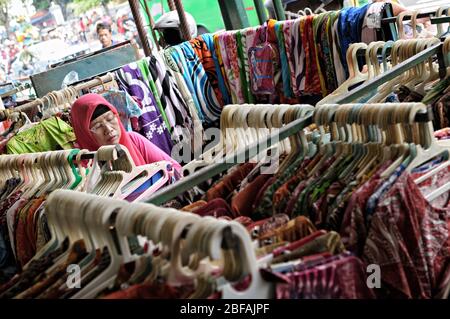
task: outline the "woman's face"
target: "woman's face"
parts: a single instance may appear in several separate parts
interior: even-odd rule
[[[121,134],[118,117],[111,111],[108,111],[90,122],[90,130],[95,138],[97,142],[100,146],[107,145],[111,145],[118,144],[121,137]]]

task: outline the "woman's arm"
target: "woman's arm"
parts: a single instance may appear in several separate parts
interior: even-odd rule
[[[158,147],[140,134],[135,132],[128,132],[129,135],[132,141],[139,150],[141,152],[142,156],[147,164],[150,164],[156,162],[165,160],[171,162],[176,170],[181,173],[182,172],[181,165]]]

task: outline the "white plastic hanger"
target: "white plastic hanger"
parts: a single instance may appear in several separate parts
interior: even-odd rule
[[[349,92],[350,88],[352,86],[365,81],[368,79],[368,73],[362,73],[359,69],[357,57],[357,52],[359,49],[363,49],[367,50],[368,46],[364,43],[353,43],[348,49],[346,53],[346,58],[349,70],[349,78],[338,87],[337,89],[316,104],[319,105],[327,104],[331,103],[340,96]]]
[[[416,30],[417,22],[417,17],[419,12],[415,10],[413,11],[404,11],[399,13],[396,19],[397,29],[398,27],[398,33],[399,39],[407,39],[404,29],[403,18],[407,15],[411,16],[412,27],[413,31],[413,38],[417,38],[417,28]]]
[[[273,297],[273,291],[274,287],[263,279],[259,271],[258,265],[254,249],[247,231],[241,224],[233,221],[226,227],[230,227],[233,234],[239,242],[239,255],[244,267],[244,272],[243,277],[247,274],[251,275],[251,282],[248,288],[242,291],[238,291],[229,283],[219,287],[219,291],[221,291],[223,299],[269,299]],[[209,253],[213,260],[221,257],[221,240],[213,240],[210,241],[209,249],[210,249]]]

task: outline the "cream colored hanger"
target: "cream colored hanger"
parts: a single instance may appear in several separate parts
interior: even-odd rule
[[[383,102],[390,93],[394,92],[396,87],[400,84],[405,83],[409,79],[414,77],[409,76],[411,71],[412,70],[408,70],[405,74],[400,75],[400,76],[389,81],[380,87],[377,93],[373,97],[369,99],[368,103],[376,103]],[[395,42],[392,47],[391,54],[391,59],[392,67],[394,67],[399,63],[400,63],[410,56],[405,55],[405,51],[415,48],[414,47],[417,43],[417,38],[412,40],[399,40]]]
[[[448,15],[450,8],[447,6],[442,6],[438,8],[436,12],[435,17],[441,17],[446,9],[447,11],[447,15]],[[439,37],[444,34],[443,25],[443,24],[438,23],[437,26],[437,36]]]
[[[92,196],[89,200],[95,202],[91,209],[86,213],[86,222],[93,227],[94,232],[91,232],[93,237],[98,237],[99,241],[104,242],[108,248],[111,257],[111,261],[107,268],[101,274],[97,276],[90,282],[72,297],[72,299],[79,299],[94,298],[103,290],[113,285],[118,274],[120,267],[123,262],[123,258],[117,248],[109,228],[115,224],[111,222],[112,214],[125,207],[126,202]],[[90,196],[86,194],[85,196]]]
[[[399,13],[396,19],[397,29],[398,27],[398,33],[399,39],[406,39],[406,35],[404,31],[404,27],[403,20],[406,15],[412,16],[411,17],[413,33],[413,38],[417,38],[417,28],[416,30],[417,22],[417,17],[419,12],[415,10],[413,11],[404,11]]]
[[[335,100],[340,96],[349,92],[351,86],[355,85],[368,79],[368,73],[362,73],[359,69],[357,57],[357,52],[359,49],[363,49],[367,50],[368,48],[365,43],[352,43],[346,53],[346,57],[349,70],[349,78],[343,83],[334,91],[329,95],[317,103],[317,105],[328,104]]]
[[[378,58],[378,51],[382,49],[387,44],[383,41],[379,41],[374,43],[369,51],[370,52],[369,57],[370,60],[373,67],[373,76],[375,77],[381,74],[381,67]]]
[[[448,159],[450,156],[450,148],[438,144],[436,139],[433,134],[433,128],[432,123],[433,122],[429,121],[422,127],[428,131],[425,132],[427,137],[432,143],[426,148],[418,144],[418,150],[417,155],[409,165],[406,169],[409,173],[413,169],[430,160],[441,154],[446,154]],[[411,109],[410,118],[410,123],[414,123],[414,115],[421,111],[426,113],[427,109],[426,106],[420,103],[416,103]]]

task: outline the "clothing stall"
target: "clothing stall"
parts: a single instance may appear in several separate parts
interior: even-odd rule
[[[437,36],[425,38],[405,32],[403,21],[416,21],[420,15],[412,11],[393,18],[391,3],[376,3],[320,13],[298,13],[295,19],[284,20],[280,1],[274,1],[279,20],[260,21],[262,25],[202,35],[102,73],[94,74],[25,104],[0,111],[0,119],[7,123],[0,140],[0,299],[415,299],[449,299],[450,290],[450,143],[450,35],[449,31],[439,26]],[[139,134],[170,156],[182,143],[188,143],[193,156],[179,172],[169,160],[139,166],[125,145],[106,145],[93,152],[79,147],[69,113],[76,99],[88,93],[98,93],[117,108],[124,130]],[[448,7],[432,14],[431,24],[448,24]],[[68,268],[75,265],[79,271],[81,283],[70,285]],[[380,278],[368,285],[367,267],[378,267]],[[207,139],[210,127],[219,132],[211,145]],[[260,1],[257,9],[261,20],[264,15]],[[221,9],[236,5],[220,1]],[[181,1],[174,8],[183,12]]]

